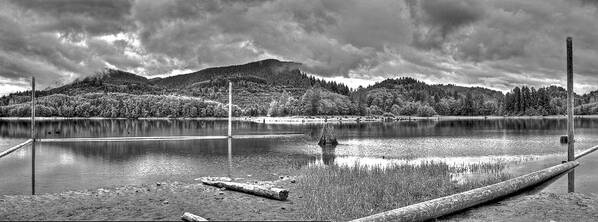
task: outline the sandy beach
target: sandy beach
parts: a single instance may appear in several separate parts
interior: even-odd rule
[[[42,218],[55,221],[68,220],[154,220],[179,221],[184,212],[189,212],[211,220],[311,220],[315,218],[305,218],[302,205],[308,204],[296,190],[295,185],[287,180],[280,180],[273,183],[276,187],[283,187],[291,191],[288,200],[284,201],[273,200],[228,190],[223,190],[199,183],[163,182],[134,186],[123,186],[83,191],[71,191],[53,194],[0,196],[0,221],[24,220],[30,221]],[[532,195],[516,197],[474,208],[440,219],[442,221],[596,221],[598,217],[598,196],[575,193],[565,194],[540,193]]]

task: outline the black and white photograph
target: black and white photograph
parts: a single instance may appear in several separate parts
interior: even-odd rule
[[[446,221],[450,222],[519,221],[598,221],[598,121],[598,0],[0,0],[0,221]]]

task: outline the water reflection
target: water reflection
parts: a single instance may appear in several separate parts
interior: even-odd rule
[[[287,146],[283,149],[277,149],[281,144],[285,144],[285,140],[269,139],[246,139],[233,141],[238,139],[221,140],[136,142],[36,143],[35,152],[30,148],[22,148],[0,160],[0,194],[20,194],[57,192],[71,190],[91,189],[115,185],[154,183],[158,181],[192,181],[196,178],[206,176],[227,176],[231,178],[244,177],[248,175],[259,180],[275,180],[280,175],[288,175],[313,161],[316,157],[296,148],[305,148],[305,146]]]
[[[46,120],[37,120],[36,125],[38,138],[90,137],[132,136],[172,136],[176,135],[180,136],[187,135],[226,135],[227,131],[227,121],[223,120],[196,120],[174,119],[144,119],[140,120],[128,119],[83,119],[61,120]],[[282,125],[268,125],[249,122],[233,121],[233,128],[235,134],[252,134],[268,132],[273,133],[279,133],[296,132],[293,127]],[[28,138],[30,133],[30,120],[0,120],[0,137],[23,138]]]
[[[36,143],[34,140],[31,144],[31,182],[31,194],[34,195],[35,195],[35,156],[36,158],[35,151]]]
[[[35,149],[24,147],[0,160],[0,194],[22,194],[56,192],[68,190],[91,189],[105,186],[149,183],[168,180],[190,181],[200,176],[227,176],[231,178],[246,177],[262,180],[274,180],[280,176],[300,173],[302,168],[315,165],[321,167],[332,165],[348,166],[356,164],[379,167],[395,164],[417,164],[428,161],[441,162],[460,167],[486,163],[507,165],[502,171],[519,175],[557,164],[566,157],[566,146],[560,145],[558,136],[564,134],[566,127],[564,120],[554,119],[496,119],[488,120],[412,121],[376,123],[346,123],[334,125],[340,145],[333,147],[320,147],[315,140],[321,131],[321,125],[268,125],[259,123],[233,122],[234,134],[271,134],[285,132],[303,132],[315,138],[242,139],[179,141],[93,142],[59,143],[36,143]],[[179,120],[53,120],[40,122],[39,137],[78,137],[192,135],[226,135],[226,121]],[[576,119],[576,149],[582,149],[598,144],[598,119]],[[0,144],[9,144],[29,135],[29,121],[0,121]],[[591,170],[583,171],[584,166],[597,167],[598,163],[583,163],[576,171],[590,184],[578,183],[579,190],[590,190],[598,186],[598,177],[593,176]],[[463,172],[464,176],[470,177],[475,175]],[[583,160],[593,160],[590,155]],[[31,188],[22,185],[32,183]]]
[[[324,165],[331,165],[335,163],[335,159],[336,157],[335,153],[336,145],[323,145],[325,146],[321,146],[322,150],[322,161]]]
[[[228,140],[228,172],[228,176],[231,180],[233,179],[232,174],[232,138],[230,137],[226,140]]]

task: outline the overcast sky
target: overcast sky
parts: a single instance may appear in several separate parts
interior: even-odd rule
[[[185,73],[208,67],[245,63],[262,59],[273,58],[304,63],[303,70],[316,75],[345,82],[351,86],[365,85],[388,78],[409,76],[431,83],[450,83],[469,86],[481,86],[501,90],[507,90],[519,85],[542,86],[554,84],[565,86],[565,38],[572,35],[574,43],[575,92],[582,93],[598,89],[598,0],[413,0],[397,1],[362,0],[224,1],[90,1],[62,1],[0,0],[0,94],[27,89],[29,77],[35,76],[42,88],[70,81],[99,71],[106,67],[121,69],[148,77]]]

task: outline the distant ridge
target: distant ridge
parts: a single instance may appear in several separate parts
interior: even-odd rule
[[[192,73],[160,78],[150,79],[151,83],[167,87],[183,87],[191,85],[195,83],[212,80],[219,78],[249,78],[253,77],[271,84],[286,83],[286,82],[281,81],[280,77],[293,78],[293,76],[288,76],[300,74],[299,68],[302,64],[294,62],[285,62],[274,59],[267,59],[265,60],[257,61],[239,65],[216,67],[208,68]]]

